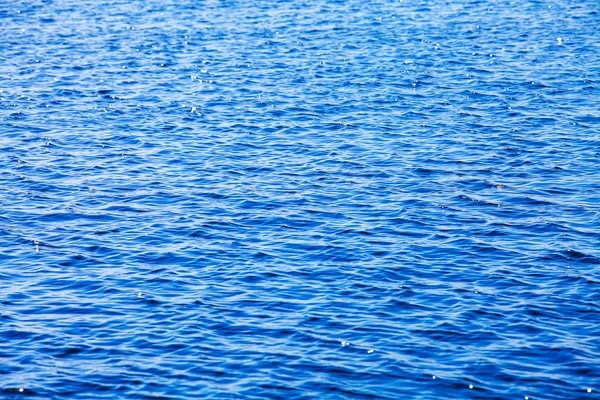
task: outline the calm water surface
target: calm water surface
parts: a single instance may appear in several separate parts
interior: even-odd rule
[[[278,399],[599,399],[600,382],[600,3],[595,1],[478,0],[330,1],[25,0],[0,2],[0,389],[1,398]]]

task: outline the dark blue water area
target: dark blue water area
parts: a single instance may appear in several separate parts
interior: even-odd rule
[[[596,1],[522,0],[285,1],[183,0],[0,1],[0,398],[269,399],[599,399],[600,390],[600,3]]]

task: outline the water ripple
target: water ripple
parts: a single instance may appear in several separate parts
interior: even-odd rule
[[[595,2],[524,1],[345,1],[236,2],[87,0],[79,3],[34,0],[0,4],[0,199],[0,360],[0,393],[7,398],[273,398],[392,399],[487,398],[556,399],[597,397],[600,321],[600,201],[599,59],[596,52],[600,10]]]

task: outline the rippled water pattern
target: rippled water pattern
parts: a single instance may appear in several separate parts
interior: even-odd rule
[[[266,399],[326,398],[331,399],[597,399],[600,388],[600,3],[593,1],[478,0],[330,1],[33,0],[0,2],[0,395],[4,398]]]

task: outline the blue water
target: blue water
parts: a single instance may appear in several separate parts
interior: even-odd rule
[[[355,1],[30,0],[0,2],[0,398],[278,399],[598,399],[600,391],[600,6],[597,1],[519,0]]]

